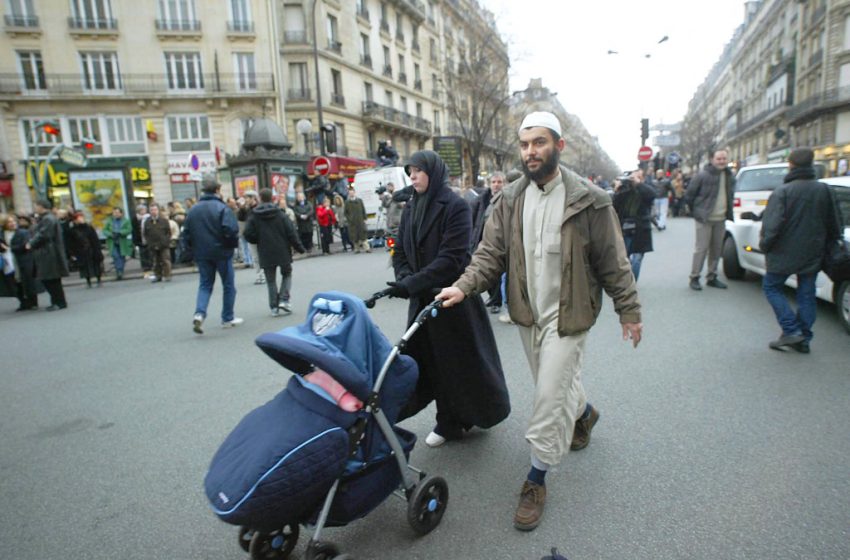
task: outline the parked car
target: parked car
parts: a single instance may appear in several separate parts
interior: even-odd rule
[[[759,249],[759,240],[761,228],[761,214],[764,208],[760,207],[758,212],[746,211],[734,220],[726,222],[726,236],[722,253],[724,275],[731,280],[744,279],[747,270],[762,277],[765,273],[765,256]],[[836,285],[821,271],[816,278],[816,294],[818,298],[835,304],[841,325],[850,333],[850,280]],[[828,184],[835,194],[841,214],[844,227],[844,238],[850,242],[850,176],[821,179]],[[796,289],[796,276],[791,276],[785,284]]]
[[[782,183],[785,176],[788,172],[788,163],[779,163],[747,166],[740,169],[736,176],[736,184],[733,203],[733,214],[736,220],[745,212],[752,212],[759,215],[763,210],[771,193]],[[816,162],[814,166],[818,178],[825,176],[826,168],[824,164]]]

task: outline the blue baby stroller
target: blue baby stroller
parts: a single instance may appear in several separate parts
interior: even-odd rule
[[[339,291],[314,295],[304,324],[259,336],[255,343],[274,360],[294,373],[284,391],[244,417],[216,452],[205,480],[205,490],[216,514],[224,521],[239,526],[239,544],[254,559],[286,559],[293,550],[299,535],[299,525],[315,526],[306,553],[307,560],[345,558],[332,543],[319,539],[326,526],[343,526],[368,514],[393,493],[408,501],[407,520],[416,533],[427,534],[439,524],[448,503],[448,486],[442,478],[428,475],[407,464],[416,436],[393,424],[415,389],[419,371],[413,358],[399,353],[409,339],[430,316],[436,315],[440,302],[435,302],[424,309],[394,347],[370,320],[366,309],[387,292],[379,292],[366,302]]]

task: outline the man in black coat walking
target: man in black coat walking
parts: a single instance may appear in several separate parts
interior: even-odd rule
[[[50,295],[51,304],[46,311],[53,311],[67,308],[67,304],[61,278],[68,275],[69,271],[63,239],[59,222],[52,212],[52,204],[47,198],[35,202],[35,210],[39,217],[32,236],[26,246],[27,251],[32,248],[36,271],[36,276],[42,283]]]
[[[760,248],[766,256],[766,273],[763,280],[763,291],[774,312],[782,330],[781,337],[768,345],[771,349],[781,350],[789,347],[802,353],[810,353],[811,329],[816,317],[815,279],[822,265],[827,246],[841,236],[841,225],[832,193],[827,185],[817,181],[813,165],[814,152],[808,148],[797,148],[789,156],[789,172],[784,179],[784,183],[772,193],[762,217]],[[793,312],[784,293],[784,283],[792,273],[797,275],[797,313]]]
[[[292,270],[292,248],[302,254],[306,253],[294,226],[282,209],[272,202],[273,192],[269,189],[262,189],[259,194],[260,204],[253,209],[247,221],[243,235],[248,242],[256,244],[258,249],[259,265],[265,274],[271,315],[277,317],[281,310],[287,314],[292,312],[290,297]],[[279,289],[276,283],[276,269],[281,268],[281,283]]]

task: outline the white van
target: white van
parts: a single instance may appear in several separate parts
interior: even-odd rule
[[[385,227],[384,213],[381,207],[380,196],[377,191],[389,183],[393,183],[396,191],[412,184],[409,178],[405,173],[402,166],[364,169],[356,173],[353,184],[357,197],[363,200],[367,215],[366,229],[371,232]]]

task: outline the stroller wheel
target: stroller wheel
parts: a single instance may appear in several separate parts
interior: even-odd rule
[[[305,560],[335,560],[339,554],[339,550],[336,545],[330,542],[320,541],[313,541],[311,540],[307,547],[305,558]]]
[[[255,531],[247,526],[241,526],[239,531],[239,535],[238,537],[240,546],[245,552],[249,552],[250,543],[254,535]]]
[[[447,482],[442,478],[435,476],[429,476],[418,482],[408,500],[407,519],[413,530],[422,535],[429,533],[439,524],[447,506],[449,495]]]
[[[289,557],[297,542],[299,535],[299,526],[296,524],[286,525],[281,529],[266,533],[258,531],[253,531],[253,536],[250,541],[249,550],[252,559],[257,560],[283,560]]]

